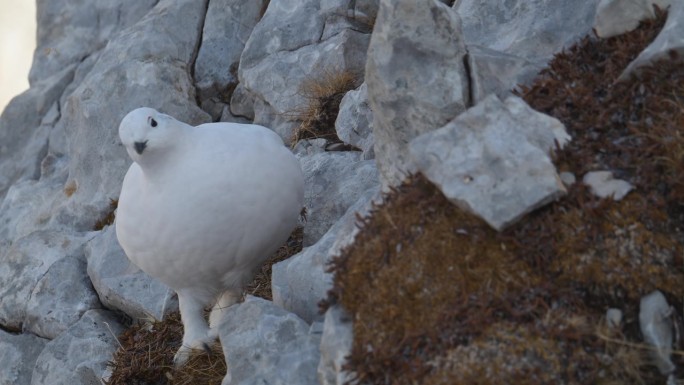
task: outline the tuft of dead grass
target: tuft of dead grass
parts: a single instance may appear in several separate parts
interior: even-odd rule
[[[186,385],[195,384],[220,385],[226,373],[226,362],[220,343],[215,343],[211,348],[211,355],[201,351],[193,354],[185,365],[177,371],[173,365],[173,357],[182,342],[183,326],[178,312],[174,312],[161,321],[134,325],[118,337],[122,346],[114,355],[113,360],[109,365],[113,373],[105,385]],[[301,228],[297,228],[286,242],[262,267],[250,285],[245,289],[245,293],[272,300],[271,285],[271,267],[274,263],[284,260],[301,251],[303,233]]]
[[[105,215],[100,219],[96,222],[93,228],[94,231],[100,231],[105,227],[113,224],[115,219],[115,213],[118,206],[118,199],[110,199],[109,209]]]
[[[566,197],[535,212],[503,233],[496,233],[478,219],[454,207],[421,175],[413,176],[386,196],[381,206],[375,206],[368,217],[362,219],[356,241],[333,260],[334,286],[327,303],[342,303],[353,319],[354,339],[347,369],[356,374],[353,384],[659,384],[666,380],[644,357],[638,322],[638,298],[655,289],[663,291],[674,308],[681,308],[684,291],[684,219],[680,188],[684,177],[681,92],[684,88],[684,67],[678,61],[664,61],[623,83],[615,83],[623,68],[649,44],[661,29],[666,16],[660,11],[657,17],[630,33],[604,41],[590,36],[555,58],[532,86],[522,89],[521,96],[534,108],[562,120],[574,140],[553,156],[557,168],[582,178],[587,171],[608,170],[637,187],[622,202],[596,198],[580,182],[570,187]],[[624,312],[624,326],[615,332],[597,331],[608,307],[618,307]],[[681,368],[682,356],[673,357]]]
[[[342,142],[337,136],[335,128],[335,123],[339,110],[340,103],[345,93],[356,88],[360,85],[360,75],[347,70],[325,70],[318,76],[303,82],[298,91],[305,100],[305,104],[290,114],[292,119],[302,123],[293,131],[292,143],[294,147],[298,141],[305,139],[323,138],[333,142]]]

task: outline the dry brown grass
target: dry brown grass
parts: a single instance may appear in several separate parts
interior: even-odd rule
[[[105,215],[96,222],[93,228],[94,231],[100,231],[105,227],[113,224],[115,219],[115,213],[118,206],[118,199],[110,199],[109,208]]]
[[[358,87],[360,83],[360,75],[347,70],[326,70],[316,77],[302,83],[298,91],[305,100],[305,105],[289,114],[292,119],[301,122],[293,133],[292,141],[293,147],[299,141],[303,139],[323,138],[335,142],[341,142],[336,133],[335,123],[339,110],[340,103],[345,93]]]

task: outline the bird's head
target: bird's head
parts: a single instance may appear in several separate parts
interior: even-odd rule
[[[184,124],[167,115],[160,113],[153,108],[142,107],[134,110],[128,113],[122,120],[119,127],[119,136],[131,159],[142,166],[146,159],[154,158],[156,154],[164,152],[159,150],[167,150],[178,144],[178,137],[183,131]]]

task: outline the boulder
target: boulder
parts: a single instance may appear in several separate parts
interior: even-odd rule
[[[375,162],[371,160],[362,161],[360,152],[321,152],[300,158],[305,178],[305,207],[307,211],[307,218],[304,230],[304,246],[312,245],[322,237],[328,230],[358,199],[361,194],[370,188],[378,185],[378,175]]]
[[[178,308],[178,302],[174,292],[165,285],[147,275],[130,262],[118,242],[114,225],[107,227],[97,234],[85,247],[85,252],[87,259],[87,272],[103,305],[108,308],[122,311],[134,319],[141,320],[162,320],[165,315]]]
[[[363,153],[363,159],[374,159],[374,139],[372,129],[373,114],[368,103],[367,84],[365,82],[355,90],[347,92],[341,101],[337,118],[335,122],[335,127],[338,137],[344,142],[360,149]]]
[[[501,230],[515,222],[527,213],[565,194],[566,190],[549,156],[556,142],[561,146],[569,139],[564,127],[558,120],[533,110],[517,97],[509,97],[503,102],[494,95],[490,95],[477,105],[467,111],[439,130],[419,136],[410,143],[409,149],[417,167],[429,180],[437,186],[452,203],[479,216],[497,230]]]
[[[368,91],[368,100],[373,113],[373,128],[375,157],[384,187],[397,184],[412,170],[407,151],[407,143],[414,137],[441,127],[467,108],[470,102],[468,79],[464,60],[466,49],[461,30],[461,21],[456,11],[444,4],[435,0],[381,0],[378,14],[368,53],[368,61],[366,67],[366,80]]]
[[[319,302],[326,298],[328,292],[332,287],[332,275],[327,271],[330,260],[344,247],[352,242],[358,231],[357,217],[366,215],[371,207],[371,202],[378,201],[379,189],[375,187],[366,191],[360,197],[317,243],[312,246],[305,248],[295,256],[273,265],[272,270],[272,289],[274,302],[285,309],[296,314],[307,322],[312,322],[323,319],[319,309]]]
[[[0,330],[0,365],[3,369],[0,372],[0,384],[6,385],[15,384],[20,385],[31,383],[32,370],[36,360],[48,341],[30,334],[13,334]]]
[[[120,345],[116,337],[125,330],[111,313],[104,310],[90,310],[83,315],[81,319],[58,337],[47,343],[37,359],[32,376],[31,385],[38,385],[49,384],[54,385],[91,384],[101,384],[108,363],[112,358],[113,354]]]
[[[303,385],[316,385],[316,369],[319,359],[320,333],[294,314],[288,312],[269,301],[256,297],[248,296],[245,301],[228,309],[221,322],[219,334],[228,368],[222,385],[254,385],[261,384],[284,385],[294,384]]]

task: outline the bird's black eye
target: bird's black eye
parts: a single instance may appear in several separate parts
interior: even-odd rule
[[[151,118],[150,119],[150,124],[152,127],[156,127],[157,125],[157,121],[155,119]]]

